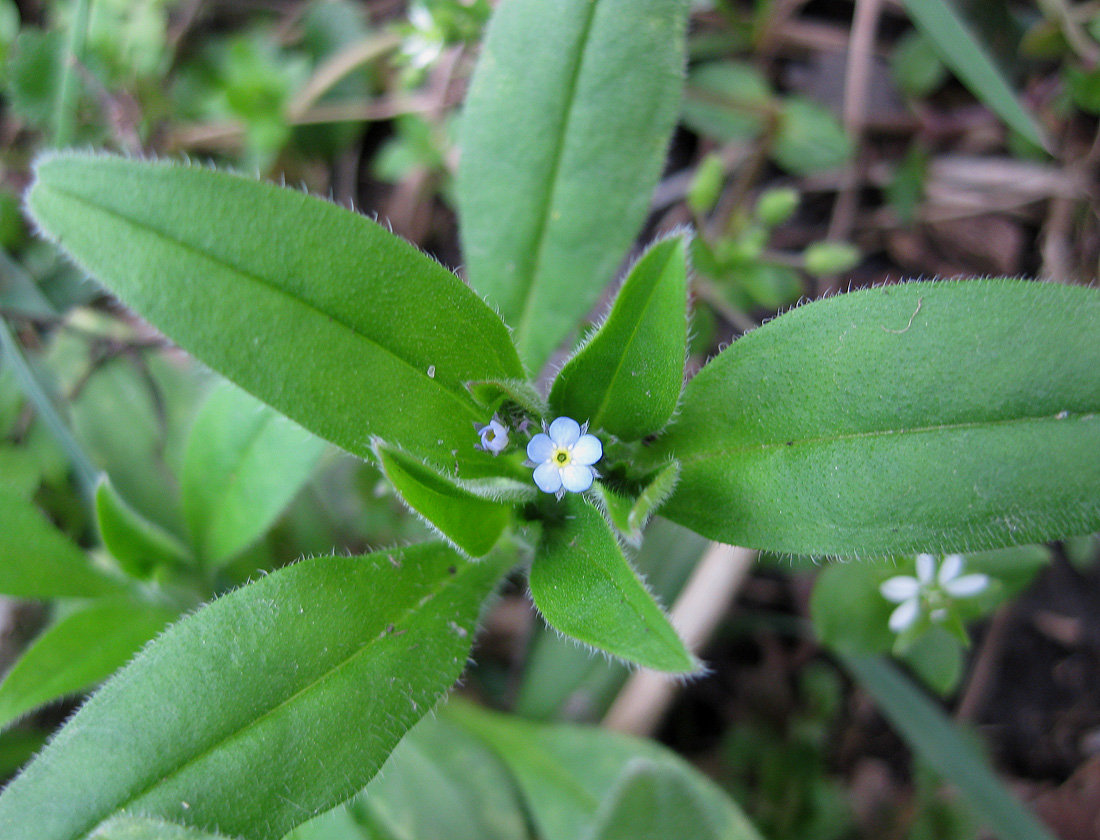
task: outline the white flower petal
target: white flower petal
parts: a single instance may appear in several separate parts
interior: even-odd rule
[[[551,464],[543,463],[536,467],[533,474],[533,479],[541,491],[548,493],[556,493],[562,488],[562,475],[560,470]]]
[[[905,601],[892,612],[888,623],[889,629],[896,633],[900,633],[912,626],[915,622],[919,613],[919,606],[918,599],[912,598]]]
[[[590,488],[593,482],[593,472],[589,467],[575,464],[571,464],[559,470],[561,483],[568,491],[576,493],[584,492]]]
[[[945,583],[943,587],[946,592],[955,598],[969,597],[979,594],[989,586],[989,578],[986,574],[975,573],[956,578]]]
[[[423,30],[429,29],[434,25],[434,21],[430,12],[425,6],[419,5],[415,5],[410,9],[408,14],[409,20],[416,28]]]
[[[878,589],[884,598],[895,603],[901,603],[916,596],[920,589],[920,585],[916,578],[909,576],[896,576],[885,580]]]
[[[547,462],[551,459],[556,448],[555,444],[547,434],[541,433],[537,433],[529,442],[527,446],[527,454],[529,459],[534,462],[539,463]]]
[[[963,568],[963,559],[962,555],[956,554],[952,554],[945,557],[938,573],[938,580],[941,586],[945,585],[960,574]]]
[[[923,584],[931,583],[934,578],[936,570],[936,561],[932,554],[917,554],[916,565],[917,579]]]
[[[549,428],[549,435],[553,442],[564,447],[570,447],[574,445],[581,435],[580,425],[574,419],[567,417],[559,417],[552,422]]]
[[[603,453],[602,444],[598,438],[593,435],[586,434],[581,436],[571,449],[572,463],[586,466],[594,464],[601,459]]]

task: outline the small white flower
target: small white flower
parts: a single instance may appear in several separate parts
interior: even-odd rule
[[[402,51],[412,67],[419,70],[425,68],[439,57],[445,45],[445,37],[428,8],[421,4],[416,4],[409,9],[409,21],[411,25],[411,31],[402,41]]]
[[[579,493],[589,490],[597,473],[591,466],[601,459],[603,453],[601,441],[593,435],[586,434],[587,424],[583,429],[573,418],[559,417],[552,422],[546,432],[536,434],[527,445],[527,456],[535,467],[533,477],[536,484],[542,491],[555,494],[560,498],[567,491]]]
[[[478,429],[480,440],[480,448],[493,453],[494,455],[498,454],[507,447],[509,440],[508,429],[494,416],[487,425],[483,426]]]
[[[984,591],[989,583],[989,577],[984,574],[961,575],[964,561],[962,556],[957,554],[946,555],[937,575],[937,560],[930,554],[919,554],[916,559],[916,577],[902,575],[889,578],[880,585],[880,594],[889,601],[900,605],[891,613],[888,627],[897,634],[913,627],[922,611],[926,611],[932,621],[939,623],[946,619],[951,599],[972,597]]]

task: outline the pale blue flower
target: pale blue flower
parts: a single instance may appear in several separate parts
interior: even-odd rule
[[[480,439],[480,448],[493,453],[494,455],[498,454],[507,447],[509,440],[508,428],[494,416],[488,424],[479,428],[478,432]]]
[[[889,619],[889,628],[896,633],[900,633],[914,626],[922,612],[927,612],[930,619],[940,624],[948,615],[948,607],[952,599],[972,597],[984,591],[989,583],[989,577],[984,574],[961,575],[965,559],[959,554],[946,555],[937,573],[937,561],[931,554],[919,554],[916,559],[916,577],[904,575],[889,578],[880,585],[880,592],[885,599],[899,605],[892,613]]]
[[[552,422],[546,432],[536,434],[527,445],[528,458],[535,467],[533,477],[536,484],[542,491],[556,494],[560,499],[565,491],[580,493],[590,488],[597,473],[591,466],[601,459],[603,453],[601,441],[593,435],[586,434],[587,424],[582,428],[573,418],[559,417]]]

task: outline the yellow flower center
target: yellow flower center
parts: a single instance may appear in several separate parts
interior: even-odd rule
[[[552,458],[553,461],[559,468],[568,465],[571,459],[571,455],[568,449],[562,448],[557,448]]]

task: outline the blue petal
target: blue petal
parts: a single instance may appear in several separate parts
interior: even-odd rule
[[[593,482],[593,472],[589,467],[575,464],[570,464],[559,470],[561,483],[568,491],[576,493],[584,492],[590,488]]]
[[[552,422],[549,428],[549,437],[558,445],[564,447],[570,447],[577,442],[581,434],[580,426],[574,419],[567,417],[559,417]]]
[[[556,448],[554,443],[549,436],[543,433],[537,433],[530,441],[527,446],[527,454],[529,459],[534,462],[540,463],[549,461],[552,457]]]
[[[573,445],[571,452],[571,462],[577,464],[587,466],[595,463],[602,458],[602,444],[596,436],[586,434],[580,437],[578,441]]]
[[[535,468],[533,475],[534,480],[539,489],[548,493],[556,493],[562,488],[562,478],[561,471],[556,467],[551,464],[543,463]]]

